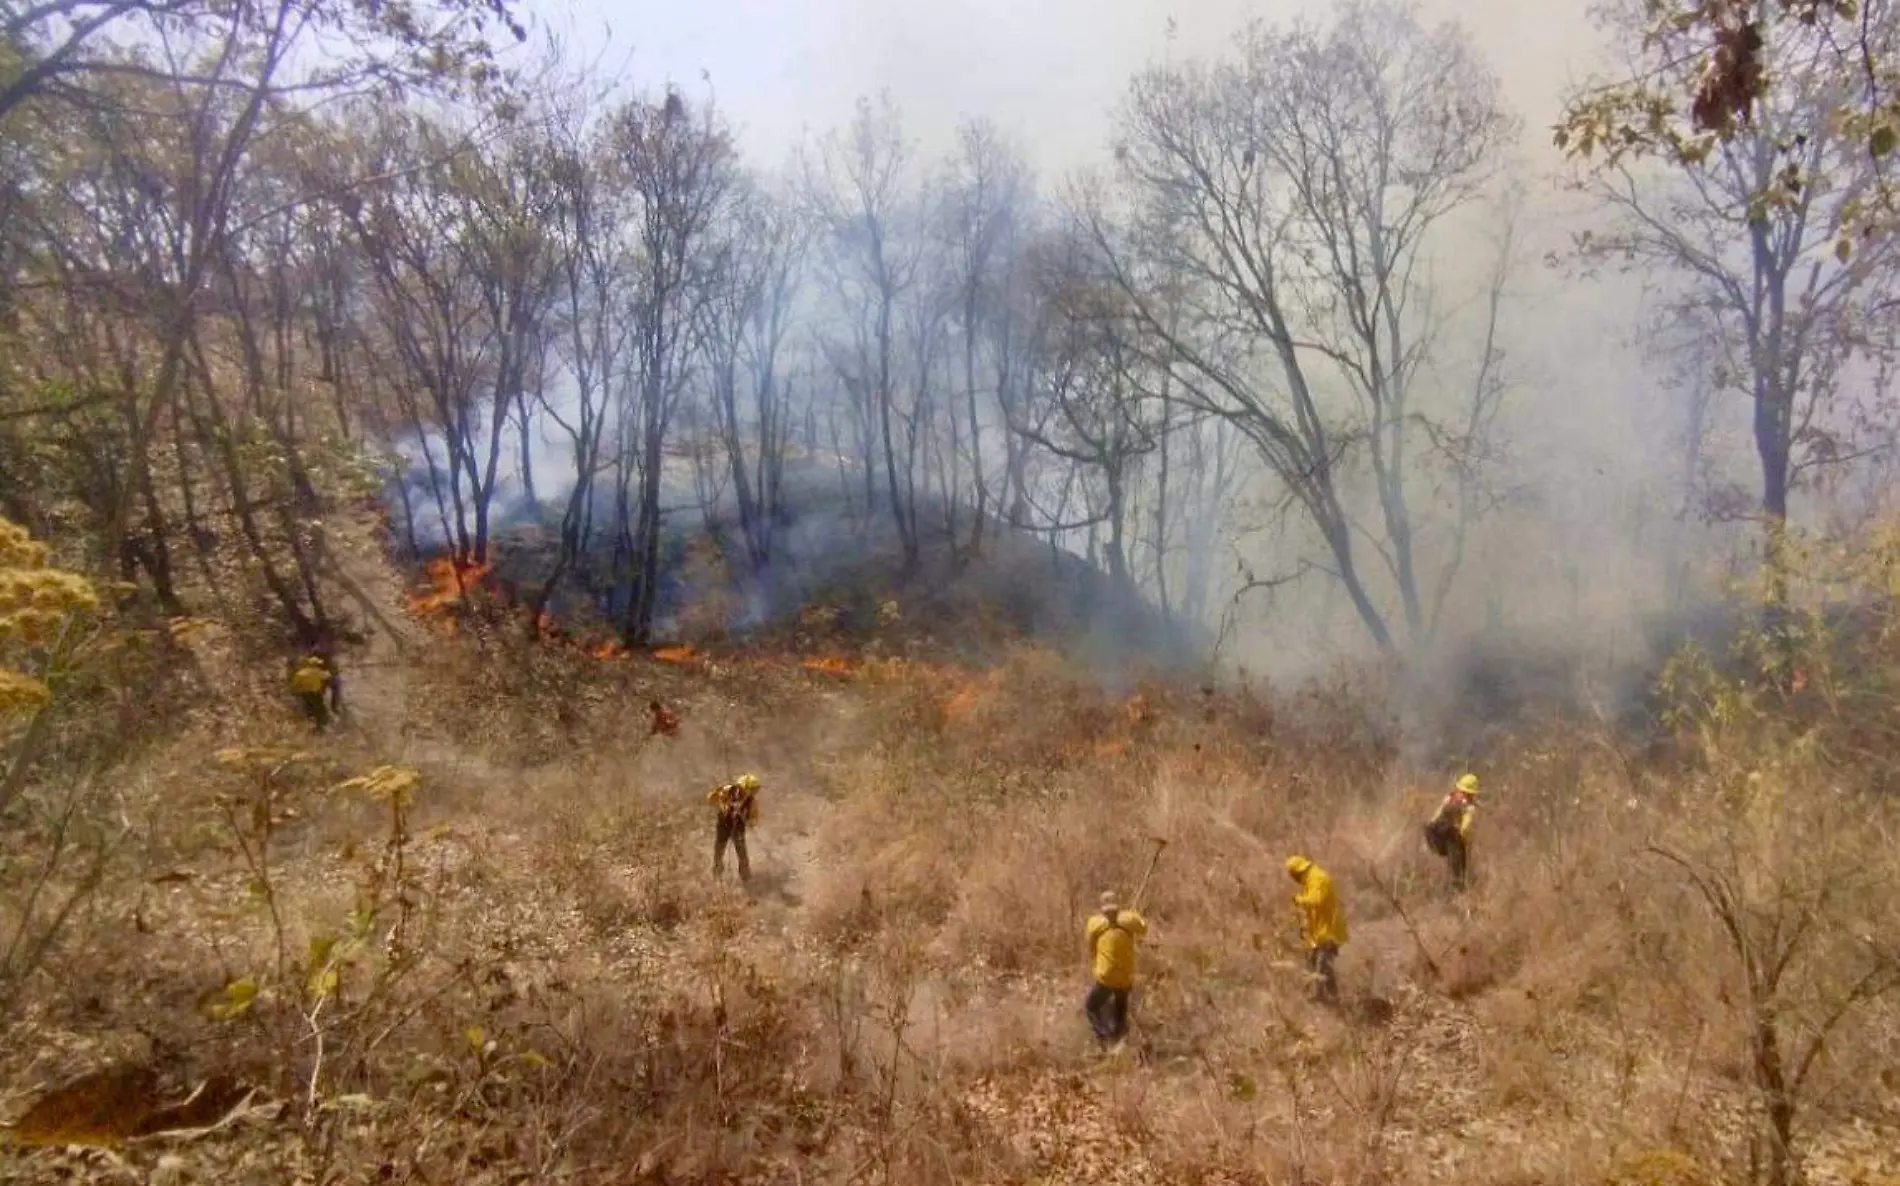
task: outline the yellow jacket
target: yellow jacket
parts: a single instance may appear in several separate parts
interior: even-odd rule
[[[1093,965],[1093,975],[1096,982],[1111,989],[1124,990],[1132,988],[1135,970],[1137,941],[1147,934],[1147,923],[1137,912],[1127,909],[1117,909],[1112,920],[1104,914],[1097,914],[1088,919],[1086,929]]]
[[[719,815],[741,817],[748,826],[755,823],[759,815],[757,790],[748,791],[733,782],[715,787],[708,793],[706,801]]]
[[[1461,839],[1468,840],[1477,808],[1476,800],[1455,790],[1442,802],[1431,823],[1435,825],[1448,821],[1453,822]]]
[[[1339,901],[1331,878],[1316,865],[1309,865],[1301,879],[1302,890],[1294,897],[1294,903],[1304,915],[1303,935],[1309,949],[1326,945],[1343,945],[1348,939],[1347,919]]]
[[[304,659],[290,675],[290,686],[294,692],[305,695],[324,692],[332,677],[326,666],[313,659]]]

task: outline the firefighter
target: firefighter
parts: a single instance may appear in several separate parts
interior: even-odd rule
[[[1307,971],[1314,985],[1315,999],[1335,1005],[1339,998],[1336,965],[1339,948],[1349,939],[1346,916],[1329,875],[1302,854],[1287,858],[1285,867],[1290,877],[1302,887],[1292,901],[1302,916],[1302,934],[1307,950]]]
[[[1137,942],[1147,934],[1146,920],[1132,909],[1122,909],[1114,892],[1103,892],[1100,901],[1100,912],[1087,920],[1085,930],[1092,962],[1093,984],[1085,1003],[1085,1012],[1097,1038],[1105,1044],[1118,1041],[1126,1035],[1128,1027],[1128,1004],[1134,978]]]
[[[735,850],[741,882],[749,882],[750,870],[746,842],[746,831],[758,818],[757,796],[762,784],[756,775],[741,774],[736,780],[714,788],[708,793],[707,801],[716,811],[716,828],[713,869],[715,879],[722,875],[725,852],[729,844]]]
[[[1477,806],[1479,783],[1475,774],[1467,773],[1460,777],[1423,830],[1426,843],[1433,853],[1445,859],[1449,867],[1454,891],[1462,892],[1468,885],[1470,836]]]
[[[321,731],[327,726],[336,703],[334,671],[328,661],[320,654],[308,653],[298,660],[289,677],[290,689],[316,730]]]

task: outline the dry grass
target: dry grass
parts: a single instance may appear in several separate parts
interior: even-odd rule
[[[722,1182],[1402,1182],[1683,1184],[1739,1178],[1750,1124],[1746,1018],[1721,932],[1645,846],[1733,836],[1692,785],[1631,771],[1589,734],[1523,738],[1488,762],[1476,888],[1454,900],[1416,836],[1431,799],[1372,732],[1362,702],[1337,687],[1276,708],[1250,695],[1152,683],[1109,691],[1031,647],[977,678],[927,663],[836,678],[785,660],[692,670],[535,652],[505,638],[428,643],[416,661],[354,672],[359,725],[313,746],[322,763],[288,778],[268,847],[276,924],[216,797],[238,789],[202,755],[293,733],[264,691],[206,676],[207,711],[121,784],[131,842],[7,1021],[4,1107],[16,1114],[39,1085],[158,1045],[179,1082],[233,1067],[261,1084],[268,1106],[201,1140],[131,1154],[204,1180]],[[1846,1022],[1803,1098],[1818,1179],[1876,1181],[1896,1129],[1890,1067],[1900,1064],[1900,1015],[1883,999]],[[315,1019],[304,978],[310,943],[345,922],[388,853],[386,808],[329,788],[385,761],[421,770],[400,897],[384,899],[376,934],[406,911],[408,955],[370,944]],[[1152,919],[1129,1050],[1100,1058],[1081,1024],[1081,920],[1102,887],[1133,891],[1153,836],[1169,843],[1141,909]],[[1354,926],[1341,966],[1351,1009],[1338,1015],[1303,1000],[1284,856],[1306,851],[1339,878]],[[711,882],[703,787],[743,767],[767,779],[751,895]],[[266,988],[242,1018],[208,1020],[200,998],[247,974]],[[0,1173],[38,1181],[81,1160],[45,1149],[6,1154]],[[1812,832],[1809,851],[1883,872],[1881,853]],[[681,709],[679,737],[649,737],[648,697]],[[1856,920],[1881,901],[1834,906]]]

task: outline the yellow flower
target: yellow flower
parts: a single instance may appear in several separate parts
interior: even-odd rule
[[[98,609],[100,599],[90,582],[78,574],[48,567],[49,552],[20,526],[0,516],[0,645],[11,643],[31,648],[42,646],[57,638],[70,615]],[[0,667],[0,715],[37,712],[51,697],[45,682],[28,673]]]
[[[33,540],[25,529],[5,518],[0,516],[0,569],[36,569],[45,567],[48,557],[48,552],[45,546]]]
[[[17,714],[38,712],[50,699],[50,692],[44,683],[23,674],[0,668],[0,718]]]

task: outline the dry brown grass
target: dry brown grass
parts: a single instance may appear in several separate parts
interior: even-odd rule
[[[181,1082],[235,1067],[263,1085],[271,1108],[167,1155],[216,1180],[768,1182],[1644,1183],[1740,1180],[1750,1100],[1746,1017],[1721,932],[1645,846],[1735,835],[1690,784],[1630,770],[1588,733],[1526,738],[1488,762],[1476,888],[1454,900],[1416,835],[1436,791],[1397,767],[1344,684],[1290,704],[1155,682],[1110,691],[1030,647],[978,678],[928,664],[835,677],[785,660],[699,670],[535,652],[501,637],[428,643],[417,663],[355,672],[360,724],[314,745],[325,764],[293,779],[269,848],[280,936],[213,796],[232,788],[201,761],[212,748],[285,736],[286,722],[231,707],[208,713],[124,783],[132,844],[10,1019],[4,1107],[17,1114],[36,1086],[114,1059],[148,1060],[154,1034]],[[394,977],[388,954],[367,950],[333,1009],[311,1019],[299,961],[350,914],[387,839],[384,809],[327,788],[384,761],[421,770],[408,862],[413,954]],[[1839,1030],[1803,1104],[1822,1179],[1895,1172],[1843,1133],[1897,1131],[1887,1068],[1900,1064],[1900,1013],[1876,1000]],[[1170,842],[1141,908],[1151,921],[1129,1050],[1098,1057],[1081,1020],[1081,920],[1103,887],[1133,892],[1152,836]],[[1303,1000],[1284,856],[1307,852],[1339,878],[1354,926],[1341,966],[1351,1010],[1340,1016]],[[767,779],[752,895],[711,882],[703,787],[744,767]],[[195,1010],[202,995],[248,973],[267,986],[249,1014],[217,1022]],[[44,1181],[61,1153],[6,1153],[0,1172]],[[648,737],[649,696],[682,710],[679,737]],[[1827,859],[1878,865],[1874,849],[1830,847]]]

